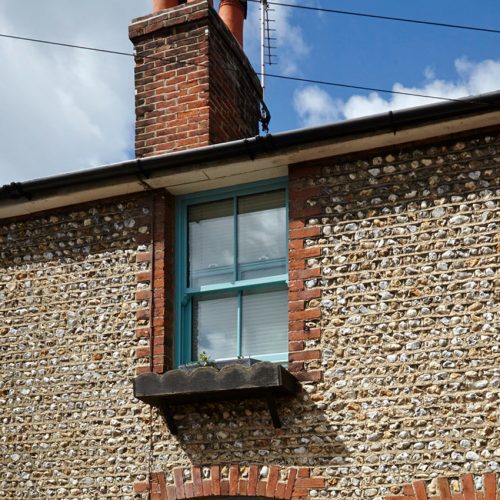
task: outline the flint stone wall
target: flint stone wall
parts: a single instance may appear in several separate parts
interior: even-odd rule
[[[174,413],[180,435],[172,437],[156,411],[133,399],[131,380],[145,359],[137,357],[137,349],[147,351],[149,338],[136,335],[150,326],[143,313],[149,301],[135,299],[152,284],[137,278],[150,271],[150,261],[136,258],[151,250],[151,202],[146,195],[12,221],[0,226],[0,349],[1,461],[0,496],[7,498],[147,498],[149,493],[133,486],[147,482],[149,472],[163,473],[167,484],[174,483],[174,469],[194,464],[204,469],[220,465],[223,478],[227,464],[259,464],[259,477],[264,481],[272,464],[285,468],[306,467],[321,486],[308,492],[308,497],[365,498],[381,500],[384,496],[402,494],[404,483],[472,472],[479,490],[482,474],[497,469],[500,456],[498,413],[499,377],[498,297],[499,229],[499,136],[483,134],[475,138],[390,150],[349,158],[339,158],[290,167],[291,222],[304,225],[304,249],[319,249],[318,256],[307,258],[305,267],[318,275],[303,280],[303,290],[319,290],[303,301],[303,334],[315,333],[303,341],[300,372],[321,375],[303,383],[303,395],[277,404],[285,427],[273,429],[265,401],[178,407]],[[319,308],[321,315],[308,315],[307,310]]]
[[[0,226],[0,461],[0,498],[133,498],[133,481],[145,476],[149,438],[146,430],[150,421],[150,409],[134,401],[131,386],[136,364],[135,347],[148,344],[146,339],[137,339],[135,333],[139,322],[135,313],[146,304],[135,300],[136,292],[149,284],[136,285],[136,274],[148,270],[149,262],[136,262],[136,254],[147,250],[150,230],[150,201],[146,196],[104,203],[8,222]]]
[[[329,477],[327,492],[340,498],[367,498],[396,493],[396,485],[416,479],[431,479],[439,475],[456,476],[465,471],[477,474],[498,469],[500,457],[499,422],[500,353],[498,325],[500,230],[500,139],[498,135],[484,134],[478,137],[359,156],[312,163],[291,168],[292,222],[302,222],[313,236],[304,239],[305,248],[321,248],[320,257],[307,259],[306,269],[319,269],[318,277],[304,280],[304,290],[321,289],[321,297],[305,303],[304,311],[321,307],[321,318],[305,320],[305,331],[320,327],[322,338],[305,341],[306,349],[322,351],[321,360],[304,361],[305,369],[323,369],[323,382],[306,387],[306,393],[325,414],[327,434],[345,446],[345,458],[331,457],[325,472]],[[324,457],[314,456],[304,447],[310,459],[322,463]],[[309,217],[299,217],[307,210]]]

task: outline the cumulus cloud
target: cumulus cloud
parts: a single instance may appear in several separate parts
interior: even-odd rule
[[[423,105],[439,101],[414,96],[393,94],[383,96],[378,93],[373,92],[366,96],[354,95],[346,100],[333,99],[328,92],[314,85],[309,85],[297,90],[294,95],[294,106],[303,126],[309,126],[348,119],[395,110]],[[457,98],[485,93],[497,90],[500,79],[500,60],[486,60],[479,62],[472,62],[465,58],[455,60],[455,68],[458,76],[453,82],[436,78],[433,68],[426,68],[424,74],[426,81],[424,85],[411,87],[396,82],[392,87],[392,91],[427,95],[450,98]]]
[[[0,143],[2,147],[0,158],[0,184],[40,177],[122,160],[132,155],[134,113],[133,58],[115,56],[37,44],[2,38],[0,42],[0,59],[2,63],[2,77],[0,81],[0,107],[2,114],[0,125]],[[127,27],[133,17],[146,14],[151,10],[151,0],[87,0],[83,2],[72,2],[69,8],[67,0],[52,0],[48,2],[26,0],[22,2],[1,2],[0,7],[0,32],[8,34],[61,41],[66,43],[108,48],[129,52],[133,50],[128,38]]]

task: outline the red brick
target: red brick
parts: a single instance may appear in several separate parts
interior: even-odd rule
[[[305,259],[313,257],[321,256],[321,247],[317,246],[312,246],[310,247],[300,249],[296,249],[289,251],[289,259]]]
[[[288,342],[288,347],[289,351],[300,351],[304,349],[304,342],[302,341],[295,341],[291,342]]]
[[[267,482],[265,481],[260,480],[257,484],[257,488],[256,495],[259,496],[266,496],[267,484]]]
[[[288,336],[289,342],[302,340],[319,339],[321,336],[321,330],[318,328],[313,328],[307,331],[303,330],[290,331]]]
[[[294,269],[289,272],[289,278],[292,279],[308,279],[313,277],[317,277],[321,276],[321,268],[318,267],[316,268]],[[319,288],[318,291],[320,291]]]
[[[248,480],[242,479],[240,479],[238,483],[238,495],[241,496],[247,496],[248,484]]]
[[[488,473],[484,475],[484,494],[485,500],[496,500],[496,475],[493,471],[493,473]]]
[[[135,300],[138,301],[148,300],[149,301],[151,297],[151,291],[149,290],[140,290],[135,293]]]
[[[138,349],[137,347],[135,353],[137,358],[139,358],[148,357],[150,354],[150,348],[148,347],[139,347]]]
[[[181,467],[176,467],[178,468],[174,468],[173,472],[174,476],[174,482],[176,490],[176,496],[179,500],[185,498],[184,481],[183,475],[183,471]]]
[[[445,478],[441,477],[437,479],[437,484],[439,492],[441,496],[441,500],[452,500],[450,488],[448,478]]]
[[[462,489],[464,496],[464,500],[476,500],[476,495],[474,491],[475,490],[474,485],[474,479],[471,474],[464,474],[462,477]],[[421,499],[417,497],[417,500]]]
[[[303,478],[299,477],[296,481],[296,487],[301,488],[315,489],[319,488],[323,488],[325,484],[325,480],[322,478]]]
[[[221,480],[220,483],[220,487],[221,495],[224,496],[228,496],[229,494],[229,481],[227,480]]]
[[[296,320],[300,320],[315,319],[320,317],[321,316],[321,312],[320,308],[310,308],[312,309],[307,309],[303,311],[298,311],[290,312],[288,316],[289,316],[289,320],[293,321]]]
[[[150,486],[148,482],[140,482],[138,483],[134,483],[134,493],[142,493],[150,490]]]
[[[212,495],[216,496],[220,496],[221,495],[220,474],[220,467],[217,465],[211,467],[212,490]]]
[[[135,330],[135,333],[136,337],[141,338],[149,338],[150,334],[150,329],[148,328],[139,328]]]
[[[300,311],[304,309],[304,301],[302,300],[300,301],[289,301],[288,304],[288,310],[291,311]]]
[[[320,227],[316,226],[308,226],[310,227],[305,227],[301,229],[296,229],[290,230],[290,238],[292,239],[305,238],[309,238],[313,237],[318,236],[322,233]]]
[[[298,470],[297,478],[309,478],[310,476],[310,471],[309,467],[300,467]]]
[[[238,464],[233,464],[230,466],[229,477],[229,495],[231,496],[235,496],[238,492],[239,469],[239,468]]]
[[[321,289],[317,288],[313,288],[315,289],[310,289],[299,291],[289,292],[288,296],[290,301],[301,300],[305,300],[309,299],[318,298],[321,296]]]
[[[322,380],[323,372],[320,370],[308,370],[310,371],[306,371],[294,373],[294,376],[300,381],[306,382],[307,381],[313,382],[320,381]]]
[[[143,271],[136,273],[136,281],[139,282],[147,282],[151,280],[151,272],[149,271]]]
[[[151,259],[151,253],[149,252],[141,252],[136,254],[136,262],[140,263],[141,262],[149,262]]]
[[[416,481],[413,483],[413,487],[415,494],[415,496],[416,500],[428,500],[427,491],[426,486],[424,481],[418,480],[420,481]]]
[[[249,469],[248,491],[248,495],[251,496],[256,496],[258,477],[259,473],[257,465],[251,465]]]
[[[316,197],[320,196],[321,192],[321,186],[311,186],[309,187],[300,189],[296,189],[289,191],[290,200],[305,200]]]
[[[266,496],[269,497],[274,497],[274,495],[276,487],[278,481],[279,471],[279,467],[273,464],[270,468],[268,477],[267,481]]]

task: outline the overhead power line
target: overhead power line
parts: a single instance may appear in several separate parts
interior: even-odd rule
[[[409,92],[392,90],[352,84],[312,79],[265,73],[267,77],[284,80],[295,81],[305,83],[314,83],[314,84],[374,92],[417,97],[436,100],[466,103],[477,104],[482,102],[474,98],[457,99],[439,96]],[[0,37],[5,38],[25,41],[42,44],[97,52],[130,57],[136,57],[151,60],[158,60],[171,63],[175,59],[176,63],[187,66],[204,67],[209,67],[205,64],[181,61],[176,57],[168,58],[152,56],[142,56],[139,54],[100,48],[32,38],[0,33]],[[237,71],[235,68],[227,67],[228,70]],[[260,76],[260,72],[255,73]]]
[[[447,23],[413,19],[378,15],[360,12],[348,11],[334,9],[315,7],[298,4],[290,4],[286,3],[269,1],[268,4],[272,5],[305,10],[338,14],[343,15],[362,17],[375,19],[409,23],[439,27],[458,29],[500,34],[500,30],[487,28],[463,25],[459,25]],[[260,3],[260,0],[247,0],[254,3]]]

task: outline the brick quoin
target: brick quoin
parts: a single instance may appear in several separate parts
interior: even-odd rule
[[[320,327],[321,315],[320,301],[321,297],[321,290],[318,286],[321,275],[321,269],[317,262],[321,257],[321,247],[315,240],[321,233],[319,225],[309,225],[310,215],[320,213],[321,207],[312,200],[321,194],[321,188],[316,186],[312,187],[303,182],[310,173],[310,169],[301,167],[292,169],[289,179],[289,197],[290,201],[289,214],[289,305],[288,311],[289,329],[289,371],[294,374],[297,379],[303,382],[316,382],[322,380],[323,371],[320,365],[322,351],[317,348],[320,344],[321,338],[321,331]]]
[[[173,196],[163,190],[158,190],[151,193],[150,209],[151,215],[149,222],[146,242],[149,248],[148,252],[141,252],[136,255],[137,262],[150,262],[150,271],[142,271],[137,273],[136,278],[137,284],[147,285],[149,289],[141,289],[136,292],[136,300],[147,300],[147,307],[136,312],[137,326],[135,334],[139,338],[146,338],[150,341],[148,347],[140,347],[136,349],[136,354],[139,364],[136,368],[136,374],[151,372],[162,373],[167,370],[172,359],[174,322],[173,309],[174,278],[173,273],[173,259],[165,259],[164,255],[173,255],[173,239],[175,208]]]
[[[200,147],[258,135],[259,129],[261,86],[246,56],[236,40],[224,23],[206,0],[195,0],[135,20],[129,27],[129,36],[135,47],[136,53],[135,81],[136,87],[136,135],[135,146],[137,158]]]
[[[319,477],[313,477],[310,467],[282,467],[275,465],[268,466],[266,477],[261,477],[262,467],[256,464],[248,465],[242,465],[233,463],[225,466],[215,465],[208,467],[193,466],[189,468],[178,467],[173,470],[172,479],[170,483],[166,480],[166,474],[162,472],[151,473],[151,481],[135,483],[134,488],[134,493],[148,495],[151,500],[174,500],[188,498],[201,498],[224,495],[229,496],[258,496],[268,498],[297,499],[305,499],[310,498],[310,491],[324,488],[326,479]]]

